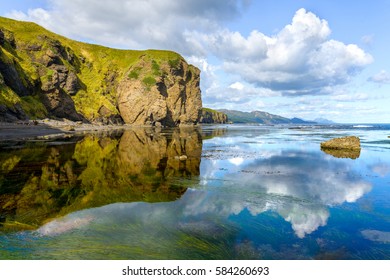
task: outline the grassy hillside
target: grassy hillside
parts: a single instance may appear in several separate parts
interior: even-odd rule
[[[312,122],[308,122],[301,119],[296,118],[290,119],[280,116],[261,111],[243,112],[242,111],[222,109],[218,111],[225,113],[230,121],[234,123],[248,123],[271,124],[301,124],[314,123]]]
[[[245,112],[233,110],[218,110],[228,115],[227,116],[231,122],[236,123],[250,123],[271,124],[286,123],[290,123],[290,120],[286,118],[276,115],[270,114],[266,112],[257,111],[249,112]]]
[[[163,60],[173,66],[183,59],[179,54],[170,51],[152,50],[141,51],[127,50],[120,50],[71,40],[51,32],[34,23],[17,21],[0,17],[0,70],[5,70],[0,73],[0,103],[13,110],[24,111],[29,118],[41,118],[50,114],[42,102],[42,89],[51,87],[56,74],[52,65],[63,66],[67,75],[71,73],[78,84],[75,92],[68,93],[64,87],[65,93],[71,96],[77,111],[88,119],[94,119],[102,106],[114,115],[118,113],[116,98],[116,83],[128,74],[130,78],[138,77],[136,71],[129,72],[130,67],[142,58],[154,62],[147,79],[143,79],[145,84],[153,84],[156,76],[161,74],[159,65]],[[18,81],[15,86],[10,86],[16,76]],[[8,80],[4,73],[12,72]]]

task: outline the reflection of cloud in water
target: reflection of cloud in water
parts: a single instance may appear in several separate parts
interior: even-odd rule
[[[371,189],[371,185],[359,178],[349,168],[345,163],[335,160],[326,160],[313,153],[287,153],[281,156],[276,156],[266,161],[260,160],[246,167],[247,173],[240,179],[243,183],[252,187],[261,187],[266,189],[266,193],[275,194],[313,201],[326,205],[333,205],[340,204],[344,202],[354,202]]]
[[[370,166],[370,169],[374,172],[381,176],[381,177],[385,177],[390,174],[390,165],[381,162]]]
[[[362,235],[364,235],[362,236],[369,240],[376,242],[386,243],[390,243],[390,232],[387,232],[375,230],[365,230],[361,231]]]
[[[291,223],[293,229],[298,237],[303,238],[307,234],[314,232],[320,226],[326,225],[327,220],[329,217],[329,212],[324,207],[320,207],[312,205],[289,204],[289,208],[274,209],[287,221]]]
[[[225,215],[230,214],[238,214],[246,207],[253,216],[269,210],[279,213],[286,221],[290,222],[297,236],[302,237],[314,231],[320,226],[325,226],[329,217],[329,213],[325,206],[339,205],[345,202],[351,203],[356,201],[366,193],[370,191],[372,186],[355,174],[345,162],[334,159],[326,159],[315,153],[291,152],[284,152],[265,159],[256,160],[247,165],[239,166],[243,168],[238,177],[236,172],[230,173],[221,178],[228,181],[217,195],[208,195],[205,203],[192,201],[186,208],[186,212],[196,214],[211,212]],[[246,197],[251,197],[250,202]]]
[[[88,226],[91,221],[93,220],[93,216],[78,217],[73,214],[64,217],[50,222],[44,225],[37,230],[38,233],[42,235],[53,236],[65,233],[73,230],[82,228]]]
[[[244,161],[244,159],[239,157],[237,157],[229,159],[229,162],[237,166],[241,165]]]
[[[326,225],[329,216],[328,205],[340,205],[345,202],[353,202],[371,190],[371,185],[363,180],[354,173],[345,162],[335,159],[324,158],[315,153],[286,153],[266,159],[253,160],[245,167],[245,162],[233,172],[215,172],[229,161],[202,161],[203,175],[216,176],[210,179],[218,182],[217,186],[207,185],[207,188],[197,189],[189,189],[180,200],[169,203],[157,203],[153,204],[141,203],[115,204],[99,208],[82,211],[73,216],[69,215],[69,219],[74,219],[73,223],[64,224],[66,229],[91,217],[95,217],[94,223],[139,223],[173,229],[186,229],[197,228],[197,222],[202,221],[208,216],[208,221],[212,221],[216,218],[226,218],[232,215],[239,215],[245,208],[254,216],[267,211],[274,211],[290,223],[297,236],[301,238],[315,231],[318,227]],[[213,230],[214,226],[202,222],[198,231],[205,232]],[[44,227],[39,230],[46,231]]]

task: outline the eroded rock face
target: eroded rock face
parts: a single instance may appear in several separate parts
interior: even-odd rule
[[[181,56],[174,52],[154,50],[138,51],[128,50],[124,51],[72,41],[53,34],[33,23],[20,22],[16,25],[12,20],[1,18],[0,25],[0,100],[9,100],[0,109],[0,118],[9,121],[24,119],[59,118],[103,124],[120,124],[124,122],[135,125],[176,126],[198,124],[202,105],[199,86],[200,72],[197,68],[187,64]]]
[[[144,56],[140,61],[131,67],[127,76],[118,84],[118,108],[123,119],[127,124],[140,125],[160,125],[167,126],[188,125],[197,124],[199,121],[202,107],[201,96],[199,85],[200,77],[200,71],[193,66],[189,65],[182,59],[171,62],[169,61],[162,61],[159,63]]]

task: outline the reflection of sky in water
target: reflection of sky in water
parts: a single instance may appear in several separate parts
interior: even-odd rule
[[[286,131],[276,133],[261,131],[236,131],[204,141],[203,146],[199,183],[195,183],[178,201],[165,203],[119,203],[73,213],[44,225],[33,234],[34,239],[50,238],[46,247],[47,252],[59,252],[61,248],[71,258],[167,258],[268,258],[272,259],[345,258],[390,258],[390,208],[388,203],[390,196],[390,157],[381,150],[363,149],[361,157],[355,160],[335,158],[320,151],[318,143],[307,141],[306,132]],[[91,251],[78,252],[75,248],[89,243]],[[102,250],[111,246],[115,248],[106,257]],[[42,253],[39,248],[31,248],[31,254]],[[18,242],[27,236],[23,233],[17,235]],[[320,139],[321,135],[314,135],[315,139]]]
[[[196,211],[210,211],[207,207],[223,204],[231,206],[230,214],[237,214],[246,208],[254,216],[269,210],[276,212],[291,224],[297,236],[302,237],[325,225],[329,217],[327,206],[337,205],[347,202],[354,202],[371,190],[371,184],[361,178],[357,172],[352,170],[349,160],[342,160],[328,157],[314,148],[311,152],[309,147],[300,147],[296,150],[284,150],[275,145],[259,144],[244,144],[241,149],[235,147],[234,151],[220,148],[229,142],[223,142],[221,137],[204,144],[204,148],[207,152],[209,147],[221,151],[217,160],[202,162],[201,173],[208,185],[215,184],[222,188],[219,192],[232,193],[228,198],[218,195],[203,209],[198,207]],[[230,211],[225,208],[226,214]]]

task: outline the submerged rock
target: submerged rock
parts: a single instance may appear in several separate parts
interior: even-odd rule
[[[359,137],[353,136],[349,136],[345,137],[335,138],[321,143],[321,150],[328,154],[329,154],[335,157],[342,158],[348,158],[355,159],[359,157],[361,149],[360,145],[360,141]]]

